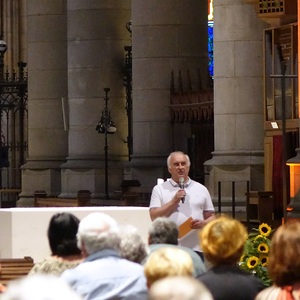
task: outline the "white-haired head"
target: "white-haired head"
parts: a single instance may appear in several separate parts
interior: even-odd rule
[[[169,276],[171,277],[166,277],[157,281],[150,287],[149,294],[149,300],[214,300],[209,290],[199,281],[192,277],[182,276]]]
[[[120,240],[118,225],[116,221],[113,218],[106,214],[98,212],[90,214],[84,218],[80,221],[77,235],[78,243],[78,247],[85,250],[88,256],[96,252],[106,249],[110,249],[119,250]]]
[[[170,153],[167,159],[167,165],[169,170],[171,167],[171,160],[173,156],[178,155],[183,155],[185,157],[187,164],[187,166],[190,166],[191,164],[190,159],[188,155],[181,151],[175,151],[171,153]]]
[[[8,285],[7,289],[1,296],[1,300],[67,300],[82,300],[81,296],[78,295],[68,284],[58,277],[52,275],[40,274],[33,274],[35,275],[30,275],[21,279],[12,281]]]

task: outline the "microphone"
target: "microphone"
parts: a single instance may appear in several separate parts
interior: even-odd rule
[[[184,190],[184,177],[180,177],[179,180],[179,185],[180,189]],[[181,200],[183,204],[185,200],[185,197],[182,197]]]

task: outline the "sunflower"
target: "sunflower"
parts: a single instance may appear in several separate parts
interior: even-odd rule
[[[260,223],[259,229],[260,235],[265,236],[263,237],[268,237],[272,231],[271,227],[267,224],[266,223],[262,223],[261,225]]]
[[[254,238],[254,241],[260,240],[264,240],[268,239],[264,236],[260,234],[258,235]]]
[[[269,246],[265,243],[261,243],[257,246],[259,247],[257,248],[260,253],[268,253],[269,251]]]
[[[265,267],[268,265],[269,258],[267,257],[269,256],[263,256],[260,258],[261,264],[264,268]]]
[[[239,267],[244,270],[261,279],[266,287],[272,285],[272,281],[269,276],[267,267],[269,260],[268,256],[270,249],[271,242],[270,238],[273,231],[268,224],[263,223],[258,227],[253,229],[249,232],[248,237],[245,244],[243,253],[240,258]]]
[[[256,256],[253,256],[249,257],[249,258],[247,262],[247,266],[249,269],[253,269],[258,265],[259,261],[259,260]]]

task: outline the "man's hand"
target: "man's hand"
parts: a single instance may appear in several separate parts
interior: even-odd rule
[[[205,220],[192,219],[190,227],[193,229],[200,229],[204,227],[207,223],[214,219],[215,219],[215,213],[213,212],[208,211],[203,213],[204,219]]]
[[[206,224],[207,222],[204,220],[193,219],[191,222],[190,227],[193,229],[199,229],[203,228]]]
[[[183,189],[181,189],[177,191],[173,199],[174,203],[180,204],[178,203],[182,200],[181,199],[185,198],[186,194],[185,190]]]
[[[150,217],[152,221],[159,217],[168,217],[174,212],[178,209],[178,205],[183,197],[186,195],[185,190],[181,189],[179,190],[178,190],[174,196],[170,201],[163,205],[164,206],[158,207],[150,208]]]

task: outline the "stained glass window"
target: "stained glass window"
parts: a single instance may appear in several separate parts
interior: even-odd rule
[[[213,0],[208,0],[208,68],[209,74],[211,77],[212,79],[214,76],[214,68],[213,43]]]
[[[213,21],[208,21],[208,66],[209,74],[213,79],[214,73],[214,64],[213,47]]]

